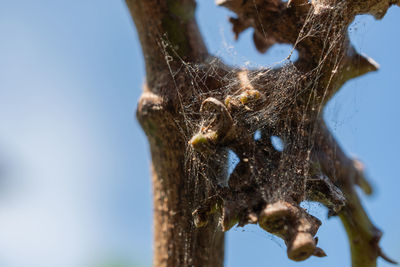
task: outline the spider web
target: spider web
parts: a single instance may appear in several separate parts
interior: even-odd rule
[[[343,54],[332,55],[335,49],[343,43],[344,33],[334,27],[341,24],[344,5],[338,4],[333,11],[321,21],[321,16],[316,16],[316,11],[311,8],[294,45],[287,57],[268,66],[258,66],[247,61],[242,66],[228,67],[219,58],[211,57],[206,63],[194,64],[183,60],[176,54],[171,55],[174,51],[166,36],[159,42],[169,67],[172,61],[180,66],[175,72],[170,66],[170,74],[174,82],[180,105],[180,114],[184,119],[184,125],[177,119],[176,124],[186,144],[185,151],[185,169],[187,173],[187,185],[194,185],[195,200],[199,206],[204,199],[211,198],[219,194],[218,188],[229,188],[229,181],[234,170],[240,163],[257,161],[257,157],[252,154],[241,154],[229,145],[220,145],[210,153],[196,150],[189,142],[205,126],[200,109],[200,104],[210,97],[216,98],[223,103],[228,99],[240,99],[246,90],[255,90],[263,85],[264,80],[272,81],[264,91],[268,103],[259,108],[254,109],[249,107],[235,112],[235,117],[242,120],[241,125],[247,126],[247,135],[253,136],[255,143],[261,139],[268,148],[268,154],[280,154],[281,161],[269,163],[279,171],[279,177],[271,178],[265,175],[266,169],[251,169],[251,176],[260,189],[258,193],[267,204],[274,200],[284,199],[295,192],[301,203],[306,200],[305,186],[307,177],[313,176],[309,172],[310,159],[316,132],[311,129],[305,146],[295,145],[304,141],[296,137],[297,131],[305,125],[300,124],[296,126],[292,125],[292,113],[286,111],[295,105],[295,99],[300,95],[307,94],[309,103],[305,105],[303,112],[295,115],[304,118],[313,108],[318,116],[322,116],[325,101],[321,101],[321,105],[313,106],[316,95],[323,91],[322,98],[326,98],[330,81],[323,89],[320,82],[324,65],[329,57],[334,59],[330,77],[332,81],[343,59]],[[323,41],[323,50],[319,56],[317,66],[305,73],[299,71],[295,63],[295,56],[297,44],[308,38],[318,37],[323,30],[328,38]],[[186,266],[191,266],[192,261],[190,257],[192,249],[189,245],[191,236],[182,231],[187,245],[184,262]],[[185,85],[191,89],[179,87],[179,76],[190,77],[190,83]],[[221,84],[217,91],[210,89],[208,80],[210,77]],[[229,45],[225,45],[227,51],[237,57],[236,53]],[[278,133],[273,132],[277,125],[286,130]],[[203,183],[207,183],[208,191],[204,191]],[[282,114],[287,114],[287,118],[282,121]],[[241,143],[237,136],[234,142]],[[242,79],[237,78],[243,72]],[[303,158],[298,160],[300,152]],[[301,81],[307,81],[306,86]],[[300,172],[302,175],[292,175]],[[263,32],[265,38],[269,37]],[[265,184],[269,185],[267,190]]]

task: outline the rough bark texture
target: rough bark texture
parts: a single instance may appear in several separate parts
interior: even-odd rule
[[[316,234],[321,222],[298,205],[305,200],[319,201],[330,209],[330,215],[338,215],[346,228],[351,246],[353,267],[374,267],[379,256],[389,261],[378,245],[381,233],[371,222],[361,204],[354,187],[359,185],[368,195],[372,190],[364,176],[361,163],[346,156],[325,125],[322,116],[323,107],[346,81],[377,69],[377,65],[370,59],[359,55],[351,45],[346,30],[357,14],[370,13],[380,20],[392,4],[400,5],[398,0],[337,1],[333,0],[294,0],[286,2],[279,0],[221,0],[217,3],[231,10],[238,16],[230,19],[236,37],[248,27],[254,28],[253,40],[257,49],[264,54],[274,43],[292,43],[299,53],[299,59],[295,62],[276,69],[254,70],[233,69],[214,59],[209,55],[200,35],[194,16],[195,4],[193,0],[127,0],[142,45],[146,66],[147,82],[138,106],[137,116],[149,140],[153,165],[154,222],[154,266],[223,266],[224,232],[236,224],[258,223],[263,229],[280,237],[286,242],[288,258],[299,262],[313,256],[324,257],[325,253],[317,245]],[[232,174],[227,178],[227,149],[234,151],[240,160]],[[280,136],[285,144],[283,151],[278,151],[271,145],[270,136]],[[189,175],[193,161],[199,163],[200,170],[195,177]],[[261,131],[261,138],[254,140],[255,131]],[[195,71],[189,75],[187,67]]]
[[[185,79],[173,80],[170,73],[176,71],[175,61],[167,58],[166,51],[170,51],[164,42],[166,39],[176,47],[175,52],[183,59],[188,62],[201,62],[208,56],[206,48],[200,36],[194,17],[195,2],[188,0],[175,1],[139,0],[128,0],[127,4],[134,20],[141,42],[146,65],[147,83],[138,106],[137,117],[148,137],[152,156],[154,207],[154,266],[222,266],[224,257],[224,233],[216,228],[218,222],[216,218],[205,228],[195,228],[192,218],[192,212],[197,206],[194,191],[194,184],[189,181],[185,169],[185,141],[178,128],[177,121],[182,120],[178,111],[178,97],[177,87],[181,88],[185,86]],[[198,187],[205,187],[201,180]]]

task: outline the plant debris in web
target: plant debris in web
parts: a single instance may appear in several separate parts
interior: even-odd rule
[[[283,239],[286,244],[288,257],[295,261],[301,261],[313,256],[322,257],[327,255],[318,245],[317,232],[322,222],[300,206],[301,202],[309,200],[320,202],[328,208],[330,215],[338,215],[352,227],[362,229],[367,228],[364,238],[377,248],[378,255],[390,261],[380,250],[378,244],[381,232],[366,218],[360,227],[358,216],[365,216],[352,213],[351,209],[363,210],[353,185],[360,186],[368,195],[373,191],[364,176],[363,167],[360,162],[345,155],[325,124],[322,115],[324,106],[348,80],[378,69],[378,65],[371,59],[358,54],[351,44],[347,32],[350,24],[358,14],[368,13],[381,19],[389,6],[400,1],[320,1],[294,0],[286,2],[278,0],[218,0],[218,4],[234,12],[237,16],[230,19],[236,39],[246,28],[254,28],[253,41],[258,51],[265,53],[275,43],[292,44],[299,54],[298,60],[292,63],[289,59],[279,68],[247,69],[230,68],[214,57],[201,64],[188,64],[182,60],[179,71],[171,74],[174,80],[183,79],[175,84],[186,84],[186,88],[176,87],[184,123],[176,122],[187,142],[186,151],[186,170],[191,181],[207,180],[209,192],[197,191],[199,202],[193,213],[194,224],[198,227],[207,225],[210,214],[219,214],[221,228],[225,231],[236,225],[257,224],[263,229]],[[230,150],[238,157],[238,163],[231,172],[226,169]],[[168,64],[174,58],[167,55],[174,51],[164,39],[161,43]],[[272,143],[274,139],[281,143],[278,147]]]

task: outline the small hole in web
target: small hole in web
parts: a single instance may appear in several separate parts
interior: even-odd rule
[[[228,178],[231,175],[237,165],[240,161],[239,157],[236,154],[236,153],[229,149],[228,152]]]
[[[318,218],[324,218],[328,212],[328,208],[327,208],[322,204],[317,202],[309,201],[304,201],[300,203],[300,207],[301,207],[307,211],[310,214]]]
[[[254,137],[253,137],[255,141],[257,141],[261,139],[261,131],[260,130],[256,130],[254,134]]]
[[[271,140],[272,146],[273,146],[275,150],[282,152],[284,149],[284,145],[283,141],[280,137],[276,136],[271,136]]]

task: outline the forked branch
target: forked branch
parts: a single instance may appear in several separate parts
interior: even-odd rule
[[[230,9],[238,16],[230,19],[236,39],[247,28],[254,27],[254,43],[259,52],[266,52],[274,43],[289,43],[300,53],[297,62],[290,62],[290,54],[284,66],[275,69],[249,70],[231,68],[209,55],[201,37],[194,17],[195,5],[194,0],[126,0],[134,20],[142,46],[146,64],[147,84],[138,105],[137,116],[148,137],[153,161],[153,173],[155,253],[154,266],[223,266],[223,233],[235,225],[258,224],[261,228],[282,238],[286,242],[288,258],[300,262],[311,256],[325,257],[325,252],[317,246],[316,234],[321,222],[299,206],[301,202],[307,200],[317,201],[327,206],[331,215],[339,215],[347,231],[351,246],[353,267],[374,267],[379,256],[391,262],[382,252],[378,244],[381,234],[367,216],[354,189],[355,184],[369,194],[372,190],[365,178],[360,163],[347,157],[329,132],[322,119],[323,107],[344,83],[351,79],[377,69],[377,64],[372,60],[357,53],[349,41],[347,30],[356,15],[367,13],[381,19],[391,5],[400,5],[400,0],[339,1],[335,0],[293,0],[286,2],[279,0],[221,0],[217,3]],[[233,151],[240,161],[229,176],[227,150]],[[278,150],[271,142],[271,137],[280,138],[283,146]]]

